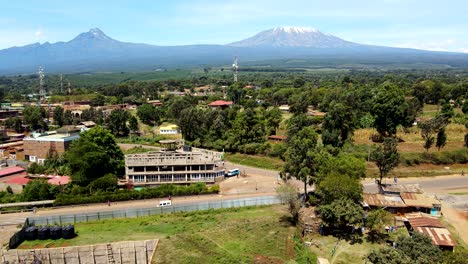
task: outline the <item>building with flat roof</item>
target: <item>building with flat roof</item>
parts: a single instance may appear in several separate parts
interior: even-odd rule
[[[180,133],[179,128],[178,126],[173,124],[168,124],[170,125],[160,126],[159,129],[159,133],[162,134],[171,135],[175,135]]]
[[[32,162],[43,163],[45,160],[49,152],[56,153],[59,155],[63,154],[69,147],[73,140],[79,139],[79,134],[80,130],[75,128],[69,127],[64,127],[56,131],[52,131],[39,134],[34,132],[31,137],[27,137],[23,139],[23,143],[24,153],[25,159]]]
[[[225,172],[222,160],[222,153],[197,149],[192,149],[188,151],[179,150],[175,151],[159,151],[136,154],[126,155],[125,158],[126,182],[131,182],[136,186],[152,186],[171,183],[176,184],[188,184],[197,182],[214,183],[218,180],[224,177]]]

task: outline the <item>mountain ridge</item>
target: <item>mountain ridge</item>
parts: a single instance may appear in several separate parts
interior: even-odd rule
[[[66,42],[47,43],[35,43],[19,47],[13,47],[0,50],[0,74],[16,74],[36,72],[38,67],[42,65],[50,72],[68,72],[125,71],[132,70],[139,71],[150,70],[158,68],[197,67],[209,65],[230,65],[236,53],[243,62],[249,62],[285,59],[309,59],[321,61],[323,66],[336,65],[339,61],[356,64],[376,65],[402,63],[425,63],[441,65],[445,67],[468,67],[468,54],[439,52],[367,45],[347,41],[330,34],[323,33],[318,29],[302,27],[277,27],[260,32],[252,37],[225,45],[207,44],[176,46],[161,46],[139,43],[121,42],[108,36],[98,28],[93,28],[86,32],[80,33],[74,38]]]

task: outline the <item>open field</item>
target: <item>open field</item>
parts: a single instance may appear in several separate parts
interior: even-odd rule
[[[81,223],[75,225],[78,235],[75,239],[67,240],[26,241],[18,248],[37,248],[81,245],[128,240],[161,239],[152,263],[252,263],[255,258],[261,258],[270,261],[264,263],[282,263],[295,257],[288,248],[287,238],[294,233],[296,228],[290,224],[286,210],[283,206],[267,206],[263,207],[240,208],[181,213],[140,218]]]
[[[230,162],[243,165],[248,166],[266,169],[273,170],[281,170],[282,167],[284,163],[281,159],[265,156],[260,156],[244,154],[237,153],[235,154],[227,154],[225,155],[225,159]]]

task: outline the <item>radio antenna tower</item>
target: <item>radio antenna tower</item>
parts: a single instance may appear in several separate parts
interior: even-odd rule
[[[234,74],[234,82],[237,82],[238,80],[238,70],[239,68],[238,63],[238,59],[236,55],[235,57],[234,64],[232,65]]]
[[[62,94],[63,90],[63,76],[61,73],[60,78],[60,94]]]
[[[71,95],[71,84],[69,80],[68,83],[68,95]]]
[[[42,66],[39,67],[39,73],[38,71],[39,77],[39,96],[39,100],[40,102],[45,99],[45,95],[44,80],[44,70]]]

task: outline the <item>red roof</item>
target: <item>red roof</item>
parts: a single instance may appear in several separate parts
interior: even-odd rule
[[[231,101],[230,101],[219,100],[215,101],[209,104],[208,106],[229,106],[233,104],[233,102]]]
[[[10,184],[26,185],[30,180],[30,179],[25,177],[25,175],[21,175],[14,177],[5,182],[5,183]]]
[[[428,217],[417,217],[413,218],[408,218],[408,220],[410,224],[413,228],[418,227],[431,227],[444,228],[444,227],[440,221],[436,218]]]
[[[49,184],[56,185],[61,185],[68,184],[71,180],[69,176],[52,176],[48,181]]]
[[[20,167],[14,166],[16,167],[11,167],[0,170],[0,177],[2,177],[18,173],[24,172],[25,170],[25,169]]]
[[[457,245],[455,241],[448,230],[448,229],[444,228],[422,227],[416,227],[415,230],[419,232],[424,234],[430,238],[435,245],[440,246],[452,246],[452,247]]]

